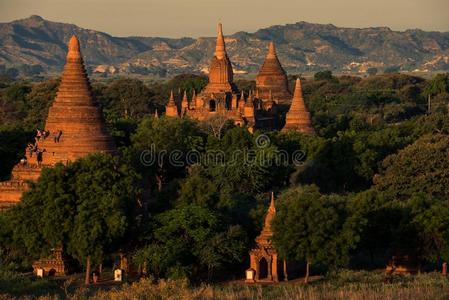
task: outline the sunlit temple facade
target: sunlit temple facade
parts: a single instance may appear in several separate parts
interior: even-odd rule
[[[215,52],[210,64],[208,82],[205,88],[196,95],[195,90],[189,100],[185,90],[183,96],[175,97],[172,91],[166,106],[166,117],[188,117],[202,121],[205,121],[216,116],[221,116],[231,120],[237,125],[244,126],[253,129],[267,129],[272,130],[281,129],[279,108],[279,104],[292,103],[289,111],[286,116],[286,123],[283,130],[294,130],[309,134],[314,132],[311,123],[310,114],[307,110],[302,94],[301,83],[298,78],[293,98],[288,89],[288,78],[277,56],[274,43],[270,42],[268,46],[268,52],[256,78],[256,91],[239,91],[233,81],[233,68],[226,51],[226,47],[221,23],[218,28]]]

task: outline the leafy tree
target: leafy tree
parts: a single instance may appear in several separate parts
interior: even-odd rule
[[[321,71],[314,74],[314,79],[317,81],[321,81],[321,80],[325,81],[329,81],[334,79],[333,74],[332,76],[332,71],[328,70],[324,71]]]
[[[437,134],[436,135],[424,136],[411,145],[402,150],[397,154],[392,155],[386,158],[383,163],[383,169],[379,175],[374,178],[375,187],[380,191],[384,191],[394,199],[407,199],[417,193],[424,193],[443,200],[449,196],[447,188],[449,181],[449,161],[447,158],[449,155],[449,138],[447,135]]]
[[[439,94],[449,93],[449,73],[444,73],[446,74],[437,74],[434,78],[427,82],[424,92],[426,96],[435,96]]]
[[[167,96],[172,89],[175,93],[179,90],[182,94],[186,90],[190,98],[194,89],[197,92],[201,91],[205,87],[207,83],[207,78],[203,76],[199,76],[194,74],[181,74],[183,75],[178,75],[171,79],[167,84],[166,91]]]
[[[357,231],[358,222],[357,218],[349,216],[344,199],[337,196],[327,196],[321,195],[316,187],[312,186],[301,188],[291,188],[279,197],[276,216],[273,221],[273,227],[274,233],[273,240],[281,256],[287,259],[306,262],[306,271],[305,282],[308,282],[310,264],[339,265],[346,264],[349,259],[349,251],[355,247],[359,239]]]
[[[27,115],[23,122],[25,127],[31,130],[35,130],[36,128],[43,129],[45,120],[48,114],[48,110],[50,106],[55,98],[57,89],[59,85],[59,79],[54,79],[38,83],[33,85],[30,92],[27,96],[26,101],[26,109]]]
[[[86,267],[86,284],[89,284],[92,263],[100,263],[105,256],[118,249],[133,221],[133,210],[136,205],[135,201],[138,191],[136,184],[136,174],[126,165],[108,155],[94,154],[66,165],[59,164],[50,169],[44,169],[38,181],[32,184],[30,190],[24,194],[20,203],[11,210],[13,220],[14,238],[18,244],[22,244],[30,256],[34,258],[49,254],[51,248],[62,246],[68,254],[74,257]],[[37,228],[30,232],[29,228]]]
[[[21,81],[17,81],[12,84],[5,89],[2,94],[0,105],[0,119],[3,125],[17,125],[19,120],[21,120],[26,117],[27,112],[26,111],[27,106],[26,104],[27,100],[27,96],[30,92],[31,88],[29,84]]]
[[[425,258],[430,261],[436,262],[440,260],[449,260],[449,222],[447,216],[449,213],[449,202],[432,198],[427,195],[420,194],[410,199],[411,213],[413,217],[411,224],[416,227],[417,237],[419,244],[418,253]]]
[[[24,151],[28,142],[34,137],[35,131],[27,131],[19,127],[13,126],[0,126],[0,165],[2,166],[0,169],[0,180],[5,180],[9,178],[11,171],[12,167],[24,156]]]
[[[143,173],[151,177],[151,182],[156,181],[157,189],[161,193],[164,184],[166,184],[168,179],[177,178],[184,176],[186,165],[186,154],[190,151],[201,151],[203,146],[203,135],[198,128],[197,123],[189,119],[171,118],[145,118],[139,125],[136,132],[132,137],[133,151],[138,162],[139,166]]]
[[[27,269],[30,263],[21,247],[14,243],[12,221],[11,223],[10,214],[6,213],[0,213],[0,271],[11,270],[18,270]]]
[[[155,110],[155,106],[152,102],[151,99],[153,95],[152,91],[139,80],[127,78],[122,78],[114,81],[103,90],[101,95],[99,98],[103,107],[106,118],[109,122],[113,122],[118,119],[122,118],[139,119]]]
[[[198,205],[191,204],[181,206],[167,211],[157,216],[153,239],[151,243],[138,252],[141,261],[145,261],[153,273],[171,277],[179,276],[197,278],[206,270],[209,280],[215,271],[223,268],[233,262],[239,261],[245,249],[242,231],[238,225],[230,226],[223,222],[220,215],[212,210]]]

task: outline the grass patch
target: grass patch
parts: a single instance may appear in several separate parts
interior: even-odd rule
[[[304,285],[298,281],[273,285],[220,284],[214,285],[205,284],[198,286],[190,286],[186,280],[162,280],[155,284],[152,279],[142,279],[136,282],[104,287],[97,286],[72,288],[68,293],[63,293],[63,288],[58,286],[58,282],[51,280],[34,280],[12,274],[8,274],[9,281],[1,281],[0,290],[6,288],[6,293],[2,290],[4,296],[0,296],[0,300],[13,298],[26,299],[54,300],[59,299],[81,300],[138,299],[234,299],[238,300],[251,299],[369,299],[449,299],[449,280],[437,273],[430,273],[418,275],[395,276],[390,280],[386,281],[383,272],[354,271],[343,270],[329,275],[308,285]]]

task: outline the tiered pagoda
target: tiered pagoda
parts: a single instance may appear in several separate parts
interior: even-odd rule
[[[298,78],[296,81],[294,93],[292,101],[289,110],[286,115],[286,121],[283,131],[287,131],[292,130],[301,132],[307,134],[314,134],[315,131],[312,125],[310,114],[306,107],[303,97],[302,91],[301,80]]]
[[[197,95],[194,90],[191,100],[187,98],[186,91],[175,96],[172,91],[166,107],[166,116],[173,117],[189,117],[202,121],[218,116],[228,119],[233,120],[235,124],[241,126],[246,125],[250,130],[257,129],[280,129],[278,104],[288,104],[292,96],[288,89],[288,77],[277,56],[274,43],[270,42],[265,60],[256,78],[256,91],[239,91],[233,81],[233,72],[232,65],[227,53],[221,23],[218,27],[215,52],[209,70],[209,81],[205,88]],[[301,83],[297,81],[294,95],[290,110],[286,116],[285,130],[294,130],[309,134],[314,133],[310,118],[310,114],[305,106],[302,96]]]
[[[171,92],[170,98],[166,106],[166,115],[172,117],[182,117],[187,116],[202,121],[204,121],[215,116],[220,116],[232,120],[238,125],[245,125],[251,128],[256,128],[277,129],[278,125],[278,118],[276,98],[276,94],[268,93],[271,95],[264,99],[257,93],[250,91],[246,92],[238,90],[233,81],[233,72],[232,65],[227,53],[221,23],[218,28],[215,51],[209,70],[209,81],[205,88],[197,95],[194,93],[191,99],[187,99],[185,92],[183,96],[179,93],[175,98]],[[282,88],[278,88],[274,91],[283,90]],[[274,48],[269,51],[275,51]],[[270,60],[272,54],[269,54]],[[266,73],[265,76],[271,75]],[[276,82],[275,78],[272,82]]]
[[[110,153],[115,152],[115,145],[112,138],[107,132],[102,116],[101,111],[93,97],[81,54],[79,40],[73,35],[68,46],[68,53],[59,88],[55,99],[49,110],[44,132],[49,134],[40,136],[33,146],[34,150],[27,149],[23,160],[13,168],[11,180],[0,183],[0,208],[13,205],[19,201],[23,192],[27,189],[26,180],[36,181],[43,167],[50,167],[59,162],[66,163],[95,152]]]

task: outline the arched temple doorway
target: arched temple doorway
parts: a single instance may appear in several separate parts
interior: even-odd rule
[[[209,111],[211,112],[215,112],[216,110],[216,101],[214,100],[210,100],[209,103]]]
[[[263,257],[262,257],[259,262],[259,274],[258,279],[260,280],[267,279],[268,275],[268,264],[267,260]]]

